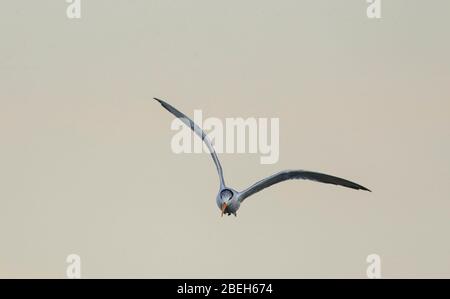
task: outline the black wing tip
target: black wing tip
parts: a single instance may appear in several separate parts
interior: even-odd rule
[[[155,97],[153,99],[157,101],[158,101],[161,105],[165,102]]]
[[[369,192],[373,192],[371,190],[365,187],[361,186],[360,185],[358,189],[361,190],[368,191]]]
[[[166,110],[170,111],[174,109],[173,107],[164,101],[155,97],[153,99],[160,103],[162,107],[163,106]]]

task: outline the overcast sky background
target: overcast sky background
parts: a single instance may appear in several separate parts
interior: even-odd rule
[[[263,278],[340,277],[366,277],[366,256],[375,252],[381,256],[383,277],[450,277],[449,213],[450,209],[450,73],[450,1],[383,0],[381,21],[366,18],[367,1],[263,1],[259,0],[233,1],[124,1],[110,0],[82,1],[82,20],[68,20],[65,1],[3,1],[0,16],[0,261],[0,277],[65,277],[67,255],[75,253],[81,256],[83,277],[259,277]],[[373,194],[305,181],[285,182],[248,198],[235,217],[221,217],[214,201],[219,184],[213,163],[207,154],[173,154],[170,148],[172,116],[151,99],[159,96],[191,116],[195,109],[202,109],[204,117],[278,117],[280,121],[280,160],[275,165],[261,165],[258,154],[221,154],[227,184],[239,190],[278,170],[297,168],[320,171],[351,179],[373,190]]]

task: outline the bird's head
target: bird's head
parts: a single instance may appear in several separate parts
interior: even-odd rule
[[[237,192],[234,190],[230,188],[224,188],[219,191],[219,193],[217,197],[217,204],[221,212],[223,217],[224,212],[225,213],[229,215],[232,214],[236,214],[236,212],[240,205],[239,201],[237,199]]]

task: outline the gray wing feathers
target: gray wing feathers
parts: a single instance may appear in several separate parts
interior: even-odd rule
[[[191,130],[195,132],[195,134],[201,138],[208,148],[209,151],[216,166],[218,172],[221,185],[223,186],[225,185],[224,181],[222,168],[216,153],[210,141],[205,132],[188,117],[184,114],[169,104],[164,101],[157,98],[153,98],[157,101],[167,110],[179,119],[186,125],[191,128]]]
[[[294,179],[302,179],[343,186],[349,188],[370,191],[370,190],[360,185],[350,181],[337,177],[321,173],[302,170],[292,170],[290,171],[284,171],[277,173],[262,180],[256,183],[239,194],[239,201],[243,202],[242,201],[249,196],[273,185],[283,181]]]

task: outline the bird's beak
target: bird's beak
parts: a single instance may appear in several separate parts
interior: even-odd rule
[[[227,208],[227,204],[225,203],[222,204],[221,213],[221,217],[223,217],[225,209]]]

